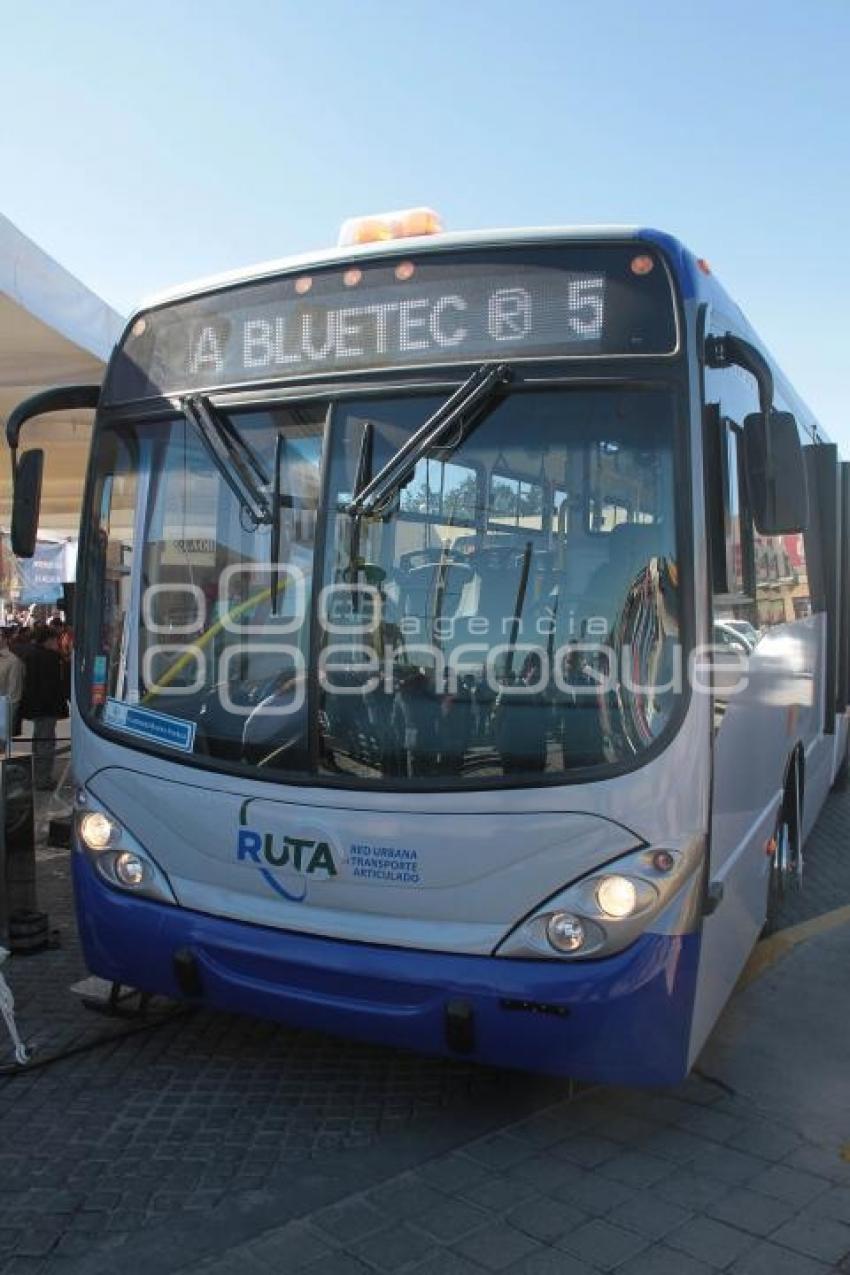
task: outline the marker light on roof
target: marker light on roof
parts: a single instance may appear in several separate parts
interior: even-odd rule
[[[654,260],[649,254],[641,254],[634,257],[631,262],[631,270],[635,275],[642,276],[649,274],[654,267]]]
[[[351,268],[346,270],[343,276],[343,281],[346,287],[353,287],[358,285],[362,279],[362,271],[356,268]]]
[[[308,276],[298,277],[295,283],[295,290],[298,295],[304,295],[309,292],[312,286],[312,278]]]
[[[441,233],[443,227],[439,215],[432,209],[424,207],[410,209],[361,217],[350,218],[344,222],[341,228],[338,243],[341,247]]]

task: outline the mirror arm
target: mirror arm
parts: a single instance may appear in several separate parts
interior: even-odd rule
[[[13,481],[16,470],[18,445],[21,429],[28,420],[36,416],[61,410],[95,409],[98,405],[101,387],[92,385],[72,385],[56,387],[37,393],[17,405],[8,418],[6,424],[6,439],[10,450]]]
[[[768,362],[757,348],[749,342],[728,331],[723,337],[711,336],[705,339],[705,359],[708,366],[717,369],[739,366],[753,375],[758,385],[760,409],[767,419],[773,406],[774,396],[774,383],[772,371]]]

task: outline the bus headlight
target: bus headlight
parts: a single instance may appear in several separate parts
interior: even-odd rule
[[[497,947],[494,955],[524,959],[557,958],[577,959],[606,956],[626,949],[651,925],[661,933],[684,933],[697,927],[701,910],[701,874],[696,870],[703,861],[705,838],[696,836],[679,848],[646,847],[629,853],[607,867],[615,870],[596,870],[566,888],[512,930]]]
[[[113,870],[117,879],[128,888],[136,888],[144,882],[146,875],[146,865],[140,857],[132,852],[123,851],[116,855],[113,864]]]
[[[547,937],[551,945],[557,950],[563,952],[575,952],[585,943],[585,930],[580,917],[564,912],[556,912],[549,916],[546,927]]]
[[[75,818],[78,847],[92,863],[97,874],[110,886],[119,890],[174,905],[176,900],[166,875],[153,858],[130,832],[87,790],[80,789],[75,800]]]
[[[103,811],[97,810],[83,813],[79,820],[79,835],[88,849],[97,852],[104,851],[116,845],[121,835],[122,830],[120,825]]]
[[[633,914],[638,906],[638,889],[634,881],[627,877],[619,875],[602,877],[596,888],[596,899],[602,913],[607,917],[622,919]]]

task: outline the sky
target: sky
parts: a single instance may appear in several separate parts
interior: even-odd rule
[[[845,389],[850,288],[850,0],[462,0],[149,0],[133,6],[89,0],[30,5],[0,0],[5,53],[0,88],[0,211],[89,286],[124,314],[152,291],[210,273],[334,244],[342,220],[356,214],[428,203],[438,210],[449,228],[593,223],[655,225],[677,234],[712,265],[829,433],[850,457],[850,417]]]

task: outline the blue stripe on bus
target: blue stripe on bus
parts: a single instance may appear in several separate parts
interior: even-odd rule
[[[173,967],[174,952],[190,950],[196,958],[205,1002],[211,1008],[260,1016],[298,1027],[427,1053],[452,1054],[445,1040],[445,1011],[448,1000],[464,999],[474,1011],[476,1044],[469,1058],[485,1063],[617,1084],[666,1085],[677,1083],[687,1070],[688,1041],[699,951],[699,935],[644,935],[628,951],[606,959],[569,965],[558,961],[525,961],[381,947],[281,931],[206,915],[125,895],[101,882],[88,860],[77,851],[72,856],[79,926],[86,959],[93,974],[177,999],[181,994]]]

